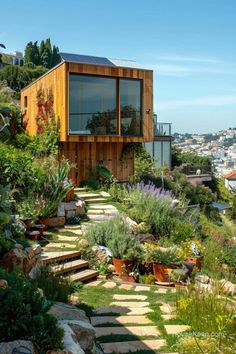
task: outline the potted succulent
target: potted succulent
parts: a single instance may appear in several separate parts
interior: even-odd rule
[[[178,266],[178,264],[182,259],[179,250],[176,248],[168,248],[164,249],[157,246],[153,247],[151,251],[149,251],[149,256],[151,260],[153,263],[153,273],[157,281],[164,282],[169,281],[172,270]]]
[[[121,279],[126,282],[139,282],[139,274],[140,276],[139,270],[139,266],[137,262],[133,267],[131,271],[124,265],[122,268],[122,270]]]

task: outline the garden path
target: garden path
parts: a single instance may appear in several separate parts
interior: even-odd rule
[[[110,281],[97,280],[89,283],[84,286],[82,292],[80,289],[73,297],[73,302],[81,302],[86,306],[91,305],[90,300],[95,296],[103,297],[103,300],[94,299],[94,305],[91,309],[90,318],[92,324],[95,328],[97,340],[101,347],[104,353],[129,353],[133,352],[142,353],[168,353],[177,354],[170,351],[170,343],[174,342],[169,337],[175,337],[180,333],[189,329],[189,327],[178,323],[176,319],[166,319],[161,316],[175,313],[175,307],[172,305],[176,290],[172,289],[141,286],[135,284],[117,283]]]

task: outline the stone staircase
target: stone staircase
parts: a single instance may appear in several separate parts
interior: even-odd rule
[[[96,279],[100,272],[88,268],[89,266],[88,262],[80,258],[80,252],[75,250],[78,249],[78,243],[89,225],[106,220],[119,213],[117,209],[110,203],[109,204],[110,196],[107,192],[92,192],[85,188],[75,188],[75,195],[86,203],[88,221],[82,221],[80,225],[66,225],[53,235],[56,236],[57,240],[53,240],[44,247],[42,257],[42,262],[51,266],[52,271],[56,274],[61,275],[75,282],[83,282]]]
[[[87,261],[82,260],[80,257],[80,253],[76,251],[71,251],[66,252],[61,251],[57,252],[44,252],[42,255],[42,260],[43,264],[50,265],[53,272],[58,275],[62,275],[66,278],[76,282],[83,282],[96,279],[100,273],[95,270],[89,269],[89,265]]]

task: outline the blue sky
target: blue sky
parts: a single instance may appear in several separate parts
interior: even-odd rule
[[[236,125],[236,0],[97,0],[50,0],[46,1],[23,0],[15,2],[4,1],[1,5],[0,41],[6,45],[8,51],[23,50],[27,42],[39,40],[49,37],[62,51],[74,53],[87,54],[117,58],[133,59],[154,70],[154,105],[160,121],[173,122],[173,131],[184,132],[209,132],[231,127]]]

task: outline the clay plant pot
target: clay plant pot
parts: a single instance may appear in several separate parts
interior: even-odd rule
[[[43,224],[34,224],[31,228],[32,230],[39,231],[40,234],[39,235],[40,240],[43,236],[43,233],[45,229],[45,225]]]
[[[22,219],[22,220],[24,223],[26,227],[26,229],[30,229],[31,225],[32,227],[32,222],[33,222],[31,218],[27,218],[29,219]]]
[[[26,231],[25,236],[26,234],[26,237],[32,240],[37,241],[39,237],[40,233],[39,231]]]
[[[44,228],[45,232],[48,228],[48,226],[50,222],[50,218],[40,218],[37,222],[37,224],[42,224],[45,226],[45,230]]]
[[[196,257],[190,257],[186,259],[186,262],[194,264],[196,270],[201,270],[202,260],[203,262],[203,256],[200,256]]]
[[[158,263],[153,263],[153,273],[155,277],[156,280],[160,282],[165,282],[169,281],[169,277],[170,278],[169,274],[172,268],[171,265],[160,264]]]
[[[117,259],[116,258],[112,258],[112,261],[115,268],[115,273],[120,274],[124,274],[124,275],[129,273],[132,272],[133,266],[134,266],[134,262],[133,261]]]
[[[121,277],[122,281],[127,282],[129,282],[136,283],[137,279],[135,279],[135,277],[130,275],[124,274],[122,274]]]

